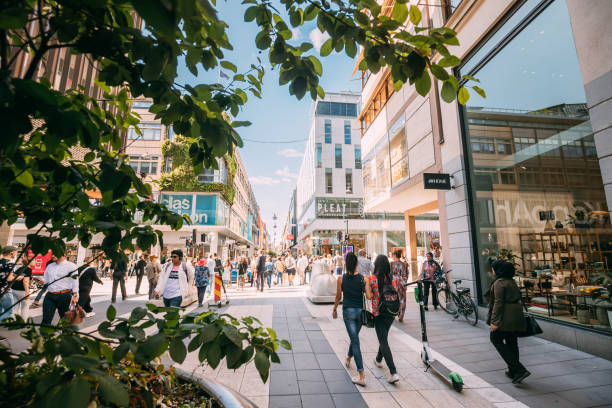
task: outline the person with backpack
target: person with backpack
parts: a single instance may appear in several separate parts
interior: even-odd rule
[[[387,381],[392,384],[398,382],[400,378],[397,373],[390,347],[388,343],[388,334],[395,316],[399,315],[401,309],[398,291],[401,284],[399,279],[391,274],[390,265],[387,256],[381,254],[375,259],[373,274],[369,277],[369,281],[372,293],[372,313],[374,316],[374,322],[376,334],[379,342],[379,348],[374,362],[377,367],[382,367],[382,360],[384,359],[390,371],[390,376]]]
[[[198,307],[202,307],[203,303],[204,296],[209,282],[210,273],[208,268],[206,265],[206,260],[203,258],[199,260],[198,264],[195,269],[195,286],[197,287],[198,301]]]
[[[442,274],[442,270],[439,264],[434,260],[432,251],[426,254],[426,259],[424,262],[418,279],[423,281],[423,295],[424,309],[428,311],[428,301],[429,289],[431,286],[432,301],[435,311],[438,307],[436,281]]]
[[[266,258],[263,251],[261,251],[259,256],[257,259],[257,289],[261,292],[263,292],[264,286],[264,278],[266,267]]]
[[[183,252],[179,249],[171,250],[171,261],[165,264],[159,278],[157,286],[155,290],[155,296],[163,295],[164,307],[180,307],[182,302],[183,298],[187,296],[189,288],[193,281],[194,272],[191,266],[183,261]]]
[[[345,273],[337,279],[337,285],[335,301],[332,316],[335,320],[337,317],[337,307],[342,297],[343,299],[343,318],[350,342],[345,364],[348,369],[352,357],[354,357],[359,377],[352,379],[352,382],[358,385],[365,386],[366,385],[362,354],[360,350],[359,333],[362,325],[361,316],[365,297],[372,300],[372,292],[368,281],[360,274],[356,270],[358,262],[356,255],[350,251],[346,256],[345,265]]]

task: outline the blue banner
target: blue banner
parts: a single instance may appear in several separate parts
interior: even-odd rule
[[[166,205],[169,209],[178,214],[191,216],[192,214],[193,194],[161,194],[161,203]]]
[[[202,225],[215,225],[216,217],[216,201],[217,195],[196,195],[196,202],[195,213],[193,221],[195,224]]]
[[[250,241],[252,241],[252,225],[253,217],[250,213],[248,217],[247,235],[247,239]]]
[[[178,214],[190,216],[192,221],[193,225],[215,225],[216,219],[216,212],[217,208],[216,195],[212,194],[161,194],[161,203],[165,204],[170,210]],[[195,205],[193,203],[195,196]]]

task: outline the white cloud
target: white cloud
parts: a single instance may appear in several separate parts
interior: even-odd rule
[[[319,52],[321,47],[326,40],[330,38],[329,34],[327,33],[322,33],[317,27],[310,32],[309,37],[315,48],[316,48]]]
[[[249,178],[251,184],[256,185],[266,185],[270,186],[272,185],[279,184],[280,180],[271,177],[263,176],[253,176]]]
[[[287,165],[283,169],[279,169],[275,171],[275,175],[280,176],[283,181],[290,182],[292,178],[293,179],[297,179],[299,175],[295,173],[291,173]]]
[[[292,35],[292,40],[296,40],[296,41],[300,39],[301,37],[301,32],[299,29],[299,27],[296,27],[291,29]]]
[[[277,154],[288,158],[295,158],[302,157],[303,153],[291,148],[289,148],[278,151]]]

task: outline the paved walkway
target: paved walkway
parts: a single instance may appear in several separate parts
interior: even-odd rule
[[[488,341],[488,328],[483,325],[472,327],[462,320],[455,320],[442,311],[427,313],[429,338],[436,357],[463,376],[466,385],[462,393],[458,394],[432,372],[425,372],[419,356],[421,347],[418,309],[410,297],[404,323],[395,322],[390,333],[390,342],[401,382],[390,386],[386,381],[388,370],[374,366],[373,361],[378,345],[373,329],[363,328],[360,337],[366,371],[367,387],[357,387],[349,379],[357,374],[353,361],[348,371],[343,364],[348,346],[348,338],[341,316],[337,320],[331,319],[331,305],[313,305],[305,298],[304,288],[276,287],[262,295],[250,289],[243,292],[229,289],[231,303],[221,311],[240,317],[252,315],[258,317],[266,327],[273,327],[281,338],[289,339],[294,347],[290,352],[281,348],[281,364],[273,364],[269,381],[264,385],[252,363],[237,370],[228,370],[223,363],[215,370],[200,366],[196,356],[189,356],[182,367],[197,375],[211,377],[248,397],[261,407],[314,407],[318,408],[333,407],[490,407],[509,408],[530,406],[535,407],[612,407],[612,362],[538,338],[520,339],[522,361],[533,374],[520,386],[512,385],[503,373],[504,364]],[[111,283],[107,280],[103,286],[95,285],[92,298],[97,315],[84,321],[82,328],[95,328],[105,317],[105,311],[110,301]],[[118,315],[128,316],[133,307],[146,303],[146,295],[131,295],[127,300],[116,304]],[[16,350],[22,349],[27,344],[14,332],[4,333]],[[133,293],[134,278],[127,283],[129,293]],[[41,309],[34,309],[33,314],[36,320],[40,319]]]

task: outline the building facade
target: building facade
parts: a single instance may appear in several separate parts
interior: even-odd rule
[[[478,78],[487,95],[486,99],[473,92],[465,106],[442,102],[436,85],[425,99],[409,85],[396,92],[388,84],[388,70],[363,78],[361,121],[366,210],[404,212],[408,252],[414,264],[413,216],[435,208],[440,215],[442,255],[446,268],[453,270],[453,279],[462,279],[480,305],[486,307],[485,293],[491,282],[489,257],[511,250],[519,267],[517,279],[529,311],[541,319],[545,337],[592,353],[612,357],[610,345],[612,306],[608,299],[612,288],[612,229],[609,222],[612,205],[612,134],[609,127],[612,116],[612,32],[607,22],[612,16],[612,3],[604,1],[548,0],[450,1],[445,8],[418,3],[425,20],[457,30],[460,45],[451,51],[463,61],[452,73],[459,77],[468,74]],[[426,190],[423,173],[450,174],[451,190]]]
[[[405,248],[403,215],[391,212],[364,212],[363,162],[358,117],[360,98],[358,94],[347,92],[343,93],[328,93],[324,99],[315,101],[310,132],[298,177],[295,199],[296,249],[309,253],[325,255],[341,249],[344,233],[349,235],[348,245],[355,249],[366,249],[369,255],[386,254],[394,248]],[[438,232],[437,218],[434,214],[431,220],[419,220],[420,231]]]

